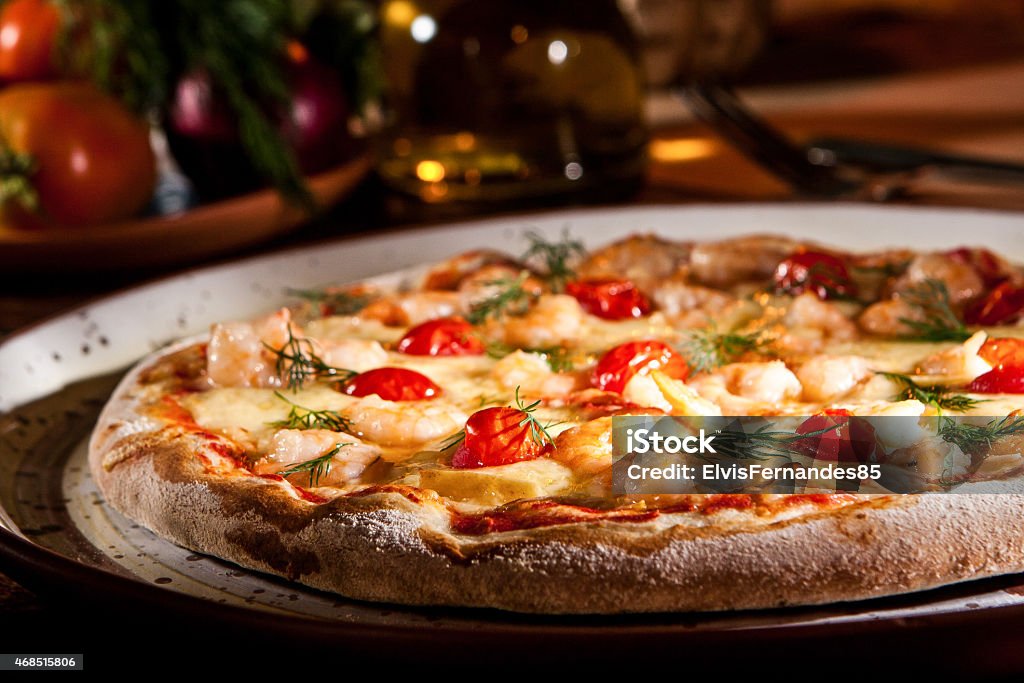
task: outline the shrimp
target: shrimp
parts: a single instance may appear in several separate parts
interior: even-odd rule
[[[522,348],[542,348],[556,346],[571,345],[584,337],[586,314],[575,298],[567,295],[542,295],[526,314],[520,317],[508,317],[503,320],[504,341],[511,346]]]
[[[888,299],[871,304],[859,316],[857,322],[861,329],[871,334],[890,337],[898,337],[911,335],[914,330],[906,321],[922,320],[921,311],[902,299]]]
[[[723,415],[749,415],[774,409],[779,402],[798,400],[804,389],[796,377],[781,360],[756,363],[735,363],[724,366],[714,373],[695,378],[689,383],[703,398],[713,402],[720,407]]]
[[[439,440],[461,430],[468,416],[456,406],[439,399],[416,401],[396,402],[384,400],[375,394],[362,398],[343,413],[352,425],[352,431],[358,436],[374,443],[386,446],[405,447],[415,446]]]
[[[552,371],[544,357],[539,354],[518,350],[497,361],[491,371],[491,376],[506,389],[514,389],[519,387],[524,395],[545,398],[564,398],[574,391],[586,387],[586,380],[579,373],[557,373]]]
[[[913,467],[919,475],[929,481],[954,479],[967,474],[972,459],[956,445],[934,435],[929,435],[911,445],[894,450],[886,456],[886,464],[896,466]]]
[[[950,302],[954,305],[962,304],[981,295],[984,290],[984,281],[973,266],[944,254],[922,254],[913,259],[904,274],[892,286],[897,293],[929,280],[937,280],[944,284],[949,295]]]
[[[803,397],[807,401],[827,403],[832,402],[850,393],[857,385],[874,376],[867,360],[863,357],[851,355],[843,356],[832,356],[824,355],[814,357],[798,368],[796,375],[803,388]]]
[[[778,264],[798,248],[799,243],[791,239],[771,236],[749,236],[713,242],[697,244],[690,253],[690,274],[696,281],[709,286],[723,288],[743,282],[763,280],[771,276]]]
[[[623,398],[630,403],[640,406],[656,408],[667,413],[672,413],[673,405],[667,399],[654,378],[644,374],[637,374],[632,377],[625,386],[622,393]]]
[[[458,288],[467,309],[471,309],[475,304],[493,297],[500,293],[503,288],[502,282],[515,281],[524,271],[511,265],[501,264],[485,265],[463,279]],[[538,296],[542,293],[543,287],[540,281],[533,277],[526,277],[522,284],[522,288],[531,295]]]
[[[576,473],[586,475],[601,475],[606,477],[609,484],[611,480],[611,469],[613,461],[612,417],[608,416],[595,419],[564,431],[555,437],[552,458],[570,468]]]
[[[916,367],[915,371],[923,383],[932,384],[947,384],[960,385],[969,383],[979,376],[991,370],[992,366],[979,355],[979,351],[987,338],[987,334],[980,330],[961,344],[949,349],[928,356]]]
[[[463,295],[456,291],[418,291],[381,298],[371,303],[358,315],[365,319],[377,320],[389,326],[410,326],[431,320],[465,313],[467,309]]]
[[[318,478],[305,470],[289,476],[299,485],[336,486],[353,481],[362,474],[365,469],[381,456],[380,449],[348,434],[323,429],[305,430],[278,430],[263,444],[267,454],[257,462],[254,469],[257,474],[275,474],[324,456],[333,449],[338,450],[321,470],[322,475]]]
[[[683,282],[677,280],[663,283],[652,290],[651,295],[659,311],[670,318],[680,319],[693,322],[697,325],[704,324],[710,314],[719,314],[728,307],[738,301],[736,297],[722,291]],[[693,313],[705,314],[700,316]]]
[[[688,261],[691,247],[689,243],[672,242],[653,235],[634,235],[605,247],[589,255],[587,259],[577,267],[577,275],[583,279],[628,279],[641,289],[653,291],[658,284],[685,266]]]
[[[490,250],[474,250],[453,257],[432,267],[425,276],[420,289],[427,290],[456,290],[465,279],[493,264],[499,264],[511,268],[515,268],[515,264],[503,253]],[[515,269],[515,274],[520,269]]]
[[[314,342],[322,351],[319,355],[326,364],[338,368],[353,370],[359,372],[387,365],[388,353],[378,341],[366,339],[343,339],[341,340],[326,340]]]
[[[231,322],[213,325],[211,337],[207,350],[207,376],[214,385],[226,387],[281,387],[281,380],[276,373],[274,356],[267,347],[282,348],[289,340],[289,332],[299,334],[292,322],[289,309],[283,308],[268,316],[251,322]]]
[[[816,352],[826,341],[842,341],[854,339],[858,336],[857,327],[838,306],[830,302],[822,301],[813,293],[806,292],[794,298],[784,317],[786,332],[776,340],[775,345],[786,350],[801,352]]]

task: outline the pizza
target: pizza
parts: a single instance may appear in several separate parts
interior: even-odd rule
[[[1010,480],[1024,469],[1024,333],[1024,270],[982,247],[935,252],[899,248],[860,254],[781,236],[761,235],[695,243],[641,233],[589,251],[568,235],[551,241],[533,233],[523,255],[480,250],[383,278],[291,293],[295,303],[254,320],[218,322],[204,337],[184,340],[149,356],[127,374],[102,412],[89,445],[91,473],[110,506],[175,544],[350,598],[415,605],[454,605],[542,613],[599,613],[749,609],[866,599],[1024,570],[1024,495],[957,492],[956,483]],[[912,495],[867,479],[848,485],[721,491],[696,485],[668,491],[627,491],[617,483],[616,420],[676,420],[736,416],[770,419],[805,416],[796,431],[836,458],[900,468],[924,484]],[[908,438],[853,422],[881,416],[940,420],[943,428]]]

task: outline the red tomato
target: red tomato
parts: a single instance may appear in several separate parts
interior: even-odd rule
[[[360,373],[344,384],[342,392],[349,395],[360,397],[376,394],[382,399],[390,401],[411,401],[435,398],[442,393],[442,389],[429,378],[418,372],[404,368],[384,367]]]
[[[27,179],[38,195],[40,208],[38,221],[33,215],[27,226],[12,212],[4,212],[4,223],[14,216],[13,225],[20,227],[33,227],[54,223],[61,226],[84,226],[126,219],[144,208],[152,196],[156,178],[155,158],[150,146],[148,126],[113,99],[86,83],[58,82],[43,84],[18,84],[0,91],[0,134],[14,152],[31,157],[36,167]]]
[[[503,465],[526,460],[536,459],[552,449],[552,445],[536,439],[527,420],[528,414],[522,410],[509,407],[493,407],[476,412],[467,421],[465,427],[465,439],[453,455],[452,468],[471,468]]]
[[[850,278],[848,270],[844,262],[834,255],[821,252],[806,251],[793,255],[779,263],[773,276],[775,289],[778,293],[798,295],[806,291],[813,291],[820,299],[851,298],[857,296],[857,288]]]
[[[987,295],[967,308],[964,313],[964,320],[967,324],[976,325],[996,325],[1014,322],[1024,314],[1024,288],[1015,287],[1008,282],[1002,282],[989,291]]]
[[[1010,338],[994,338],[986,341],[978,355],[992,365],[992,370],[978,377],[968,385],[967,390],[973,393],[1024,393],[1024,339]]]
[[[825,461],[844,463],[865,463],[873,461],[877,450],[877,439],[874,427],[867,419],[855,417],[847,410],[837,409],[830,409],[809,418],[797,428],[796,434],[807,434],[834,427],[820,434],[795,441],[795,448],[806,455]]]
[[[565,292],[577,299],[583,309],[588,313],[604,319],[617,320],[642,317],[650,313],[651,307],[650,300],[631,282],[626,280],[596,279],[594,280],[575,281],[567,283]]]
[[[652,370],[659,370],[676,379],[685,379],[689,373],[689,367],[684,359],[671,347],[659,340],[628,342],[617,346],[605,353],[596,366],[592,378],[592,384],[599,389],[621,393],[631,378],[637,374],[647,374]]]
[[[978,273],[987,287],[993,287],[1007,278],[1000,259],[989,250],[982,248],[972,248],[962,247],[957,249],[946,252],[946,256],[959,263],[972,266]]]
[[[461,318],[455,317],[431,320],[411,328],[398,343],[397,351],[412,355],[437,356],[480,355],[486,351],[482,340],[478,337],[469,323]]]
[[[0,81],[12,82],[48,80],[58,76],[54,58],[56,39],[61,19],[57,7],[49,0],[11,0],[0,7]]]

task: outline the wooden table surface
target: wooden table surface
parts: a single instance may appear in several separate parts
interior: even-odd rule
[[[804,140],[821,135],[853,136],[1002,158],[1024,163],[1024,51],[1018,59],[1004,58],[984,63],[911,73],[772,87],[757,83],[741,91],[747,100],[794,139]],[[687,115],[683,107],[667,96],[653,97],[650,114],[655,126],[647,185],[630,203],[789,201],[799,199],[790,189],[736,152]],[[0,336],[83,301],[163,273],[151,272],[115,272],[74,279],[43,275],[0,274]],[[244,252],[248,255],[344,234],[432,219],[414,207],[397,209],[394,200],[370,178],[336,211],[293,234]],[[1002,189],[943,185],[921,186],[899,202],[918,204],[1024,210],[1024,186]],[[18,615],[44,627],[52,615],[61,613],[0,574],[0,617]]]

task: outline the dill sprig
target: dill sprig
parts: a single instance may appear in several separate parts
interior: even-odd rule
[[[309,486],[314,487],[318,486],[320,479],[328,474],[331,469],[331,459],[340,452],[343,447],[353,445],[353,442],[343,442],[336,445],[323,454],[310,460],[299,463],[277,473],[281,476],[286,476],[305,472],[309,472]]]
[[[575,271],[569,264],[574,257],[583,255],[587,252],[581,242],[570,238],[568,229],[564,229],[561,240],[556,242],[549,242],[540,234],[532,231],[524,234],[531,244],[521,257],[524,262],[536,257],[543,262],[545,269],[545,278],[553,291],[560,292],[564,289],[566,283],[575,277]]]
[[[499,342],[493,342],[486,345],[485,350],[488,356],[497,359],[503,358],[518,350],[528,353],[539,355],[543,357],[551,371],[556,373],[572,371],[575,367],[575,359],[573,350],[561,346],[539,347],[525,347],[519,348]]]
[[[274,395],[291,406],[288,415],[284,420],[273,421],[267,424],[276,428],[304,430],[317,429],[324,429],[333,431],[348,432],[353,428],[351,422],[337,411],[329,410],[315,410],[297,404],[276,390]]]
[[[765,424],[752,432],[745,431],[739,422],[739,428],[724,428],[715,430],[713,446],[717,455],[735,459],[765,460],[776,457],[790,458],[795,451],[794,446],[802,440],[824,434],[830,431],[841,429],[846,426],[845,422],[837,421],[837,423],[820,429],[804,433],[797,433],[789,431],[772,429],[773,425]],[[707,456],[698,456],[707,460]]]
[[[945,441],[957,446],[965,453],[976,452],[985,448],[991,448],[994,442],[1006,437],[1024,433],[1024,416],[1007,416],[990,421],[984,425],[973,424],[947,417],[941,417],[937,434]]]
[[[371,302],[372,298],[369,294],[358,294],[343,290],[313,289],[299,289],[289,288],[285,291],[288,295],[303,299],[318,307],[322,315],[353,315],[361,311]]]
[[[311,379],[329,378],[333,380],[346,381],[357,375],[355,371],[328,365],[316,352],[313,342],[309,339],[295,337],[290,324],[288,328],[288,339],[281,348],[276,349],[263,342],[264,347],[276,356],[275,370],[278,376],[285,380],[287,388],[295,392]]]
[[[684,352],[688,363],[694,372],[707,372],[732,362],[745,352],[759,350],[769,341],[763,331],[757,331],[747,334],[741,334],[733,332],[719,333],[712,327],[691,331],[680,345],[680,349]]]
[[[534,413],[536,409],[541,403],[539,399],[529,405],[525,405],[520,396],[520,387],[517,386],[515,392],[515,400],[516,408],[525,414],[523,418],[518,425],[520,427],[529,426],[531,439],[539,445],[554,444],[554,439],[547,430],[561,423],[560,422],[541,424]]]
[[[920,341],[950,341],[963,342],[972,335],[951,307],[948,289],[943,281],[935,279],[928,279],[901,292],[899,297],[905,301],[919,314],[915,318],[902,318],[898,320],[912,330],[910,334],[904,335],[905,339]]]
[[[948,387],[937,385],[919,385],[908,375],[892,372],[876,372],[880,375],[900,385],[902,390],[892,400],[916,400],[927,405],[931,405],[940,410],[948,410],[956,412],[963,412],[973,408],[986,399],[976,399],[954,391]]]
[[[504,278],[488,281],[482,284],[498,288],[497,292],[491,296],[474,304],[466,317],[469,323],[476,325],[480,324],[491,318],[500,318],[509,314],[519,314],[523,313],[535,297],[534,293],[523,287],[529,275],[525,270],[516,278]]]
[[[466,436],[466,432],[464,428],[453,434],[444,440],[439,447],[439,451],[446,451],[456,446],[465,440]]]

